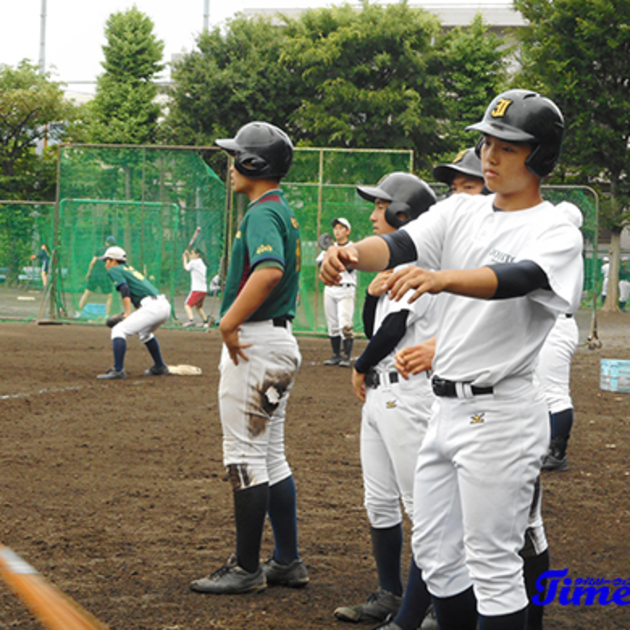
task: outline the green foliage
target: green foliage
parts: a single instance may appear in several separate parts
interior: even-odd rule
[[[483,21],[481,14],[477,14],[470,26],[441,32],[436,39],[434,47],[436,51],[443,88],[441,96],[444,102],[446,110],[444,119],[438,122],[441,136],[445,139],[447,153],[437,156],[436,162],[450,162],[461,149],[472,146],[476,143],[478,136],[477,132],[464,131],[466,126],[481,120],[488,104],[494,96],[505,90],[508,73],[507,69],[512,53],[512,46],[490,31]]]
[[[531,27],[521,30],[523,71],[518,78],[521,83],[541,91],[552,98],[562,109],[567,125],[567,129],[564,151],[565,177],[575,172],[583,180],[595,182],[603,177],[610,180],[613,195],[627,206],[627,179],[630,163],[630,80],[630,3],[618,0],[558,0],[551,2],[544,0],[516,0],[515,5],[531,23]],[[617,219],[626,219],[617,211]]]
[[[105,31],[107,43],[103,48],[105,59],[102,65],[105,71],[98,79],[95,98],[86,106],[84,124],[75,131],[75,139],[95,143],[120,144],[149,144],[155,141],[161,107],[154,101],[158,91],[152,79],[165,67],[161,63],[164,45],[153,33],[154,24],[151,19],[134,7],[124,12],[113,13],[107,21]]]
[[[440,28],[437,19],[424,11],[410,8],[406,2],[384,6],[364,2],[359,12],[349,4],[338,7],[308,11],[300,19],[287,25],[289,37],[281,58],[284,67],[302,78],[304,91],[301,106],[291,114],[291,126],[299,131],[297,137],[307,145],[344,147],[415,148],[421,161],[440,145],[436,121],[445,113],[444,105],[441,99],[441,81],[435,67],[435,56],[430,45]]]
[[[269,19],[237,17],[230,21],[225,36],[217,29],[201,34],[197,48],[174,66],[175,86],[172,91],[170,110],[163,129],[162,140],[183,145],[212,146],[216,138],[233,136],[241,126],[253,120],[264,120],[287,130],[288,115],[300,104],[300,79],[279,66],[279,56],[287,36],[285,29],[273,25]]]
[[[54,200],[54,156],[45,151],[43,155],[37,155],[35,149],[38,142],[43,141],[47,134],[47,125],[54,122],[70,120],[73,116],[74,108],[64,97],[60,84],[50,80],[49,75],[41,75],[34,66],[23,60],[16,68],[0,64],[0,199]]]
[[[463,126],[480,118],[486,105],[503,84],[509,48],[477,18],[469,28],[443,32],[436,17],[421,9],[410,7],[406,1],[384,6],[364,1],[359,9],[349,5],[306,11],[297,18],[252,19],[240,16],[229,22],[225,34],[218,29],[200,36],[197,49],[184,57],[175,68],[170,110],[162,129],[162,142],[190,145],[212,145],[217,137],[232,136],[242,125],[253,120],[266,120],[286,130],[297,145],[348,148],[414,149],[416,156],[416,168],[428,172],[435,160],[460,149],[472,136],[463,134]],[[213,167],[220,173],[223,165],[213,161]]]

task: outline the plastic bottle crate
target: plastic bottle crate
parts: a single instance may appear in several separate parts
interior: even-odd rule
[[[630,393],[630,361],[623,360],[600,359],[600,389],[608,391]]]

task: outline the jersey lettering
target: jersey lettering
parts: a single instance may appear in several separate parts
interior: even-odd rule
[[[512,100],[502,98],[497,101],[496,107],[492,110],[491,115],[492,117],[496,118],[500,117],[504,117],[508,108],[512,104]]]

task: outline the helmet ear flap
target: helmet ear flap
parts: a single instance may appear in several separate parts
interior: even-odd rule
[[[481,150],[483,146],[484,141],[484,137],[482,135],[477,142],[474,149],[476,157],[477,156],[480,160],[481,158]]]
[[[393,200],[393,201],[389,203],[385,211],[385,218],[388,224],[397,229],[410,221],[411,217],[410,206],[405,202]],[[399,215],[404,213],[406,216],[403,220]]]

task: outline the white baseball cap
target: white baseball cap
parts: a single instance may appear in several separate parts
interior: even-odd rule
[[[351,230],[351,225],[350,223],[347,219],[342,217],[337,217],[339,218],[335,218],[332,222],[332,227],[333,227],[337,224],[341,224],[349,230]]]
[[[101,260],[112,259],[121,262],[126,263],[127,256],[125,251],[121,247],[117,246],[113,246],[108,248],[104,254],[97,259]]]

